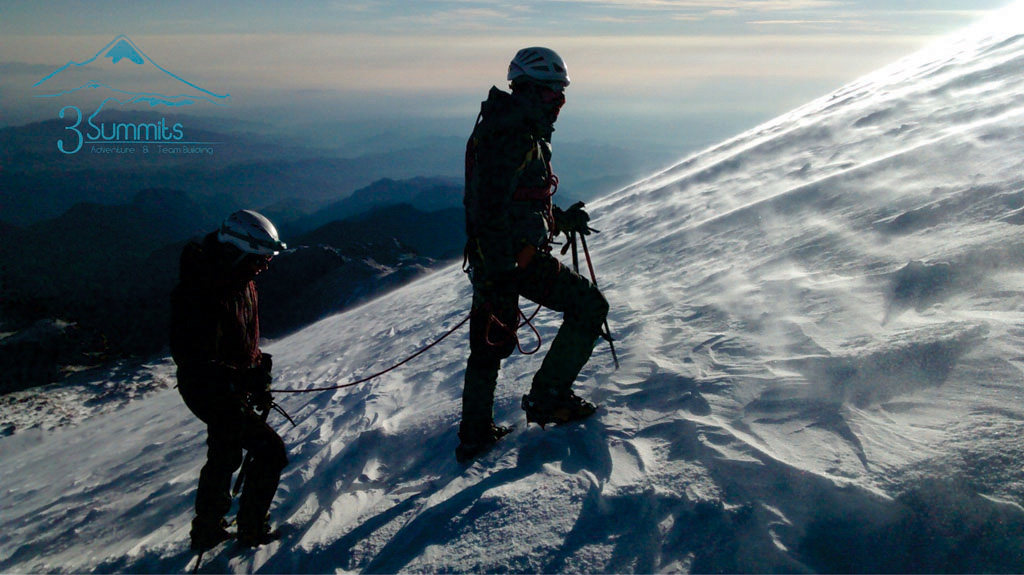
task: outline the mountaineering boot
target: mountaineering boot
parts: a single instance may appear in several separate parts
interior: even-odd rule
[[[218,518],[212,519],[197,516],[192,522],[192,526],[190,534],[191,540],[191,549],[194,551],[204,551],[212,548],[224,541],[235,537],[232,533],[227,530],[228,522],[223,518]]]
[[[489,427],[480,432],[470,433],[463,431],[459,431],[460,445],[455,449],[456,458],[459,463],[464,463],[470,460],[491,448],[495,444],[503,437],[512,431],[512,427],[501,426],[497,426],[491,423]]]
[[[522,397],[522,408],[526,413],[527,423],[538,423],[542,428],[549,423],[561,424],[584,419],[596,412],[598,406],[576,395],[571,390],[563,394],[539,393],[533,392]]]
[[[280,530],[271,528],[269,521],[265,521],[253,528],[244,529],[240,526],[237,538],[238,544],[247,547],[253,548],[273,542],[281,538]]]

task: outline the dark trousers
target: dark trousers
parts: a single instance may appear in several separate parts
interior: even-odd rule
[[[228,513],[231,505],[231,482],[233,473],[240,467],[243,460],[243,450],[253,456],[247,469],[239,504],[237,523],[240,531],[257,531],[262,528],[279,483],[281,472],[288,462],[285,445],[279,435],[235,393],[225,383],[201,378],[182,378],[179,370],[179,391],[190,410],[207,425],[207,460],[201,471],[195,503],[196,519],[217,521]]]
[[[525,269],[516,270],[508,282],[498,285],[474,285],[472,316],[470,322],[470,354],[465,375],[461,432],[472,433],[485,429],[493,423],[493,399],[501,361],[511,355],[518,345],[513,331],[518,324],[518,302],[520,296],[563,314],[563,322],[532,382],[531,393],[569,393],[571,386],[590,357],[609,310],[608,303],[598,289],[588,280],[563,265],[550,254],[539,252]]]

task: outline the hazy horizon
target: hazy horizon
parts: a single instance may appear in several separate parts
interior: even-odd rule
[[[231,95],[226,105],[198,104],[176,112],[252,122],[268,131],[311,142],[358,141],[396,130],[465,137],[491,84],[504,88],[507,63],[516,50],[527,45],[550,45],[566,59],[572,80],[556,137],[559,142],[584,141],[636,147],[641,152],[677,154],[714,143],[810,101],[971,24],[1006,0],[952,0],[940,2],[842,1],[565,0],[549,2],[459,1],[409,3],[367,0],[362,2],[311,2],[294,5],[226,2],[212,6],[199,2],[136,5],[113,2],[7,2],[0,12],[0,128],[55,118],[62,102],[40,97],[35,84],[68,62],[84,62],[118,35],[126,35],[158,65],[211,92]]]

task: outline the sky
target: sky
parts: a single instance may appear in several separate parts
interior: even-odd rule
[[[395,124],[410,118],[441,131],[466,132],[491,84],[504,88],[507,63],[518,49],[532,44],[552,47],[566,59],[572,80],[560,124],[565,137],[586,140],[642,139],[652,143],[709,144],[810,101],[980,19],[987,12],[1010,2],[1003,0],[884,1],[876,0],[658,0],[430,1],[380,0],[279,2],[124,2],[104,1],[0,2],[0,126],[54,118],[53,105],[32,96],[31,85],[65,63],[87,59],[120,33],[128,36],[161,66],[213,92],[231,94],[231,106],[190,109],[190,113],[254,119],[298,132],[311,127]]]

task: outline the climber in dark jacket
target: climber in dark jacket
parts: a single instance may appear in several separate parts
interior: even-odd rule
[[[208,426],[207,461],[201,471],[195,504],[196,515],[191,528],[192,548],[205,550],[230,537],[224,517],[231,507],[231,477],[241,464],[243,448],[249,456],[237,518],[238,541],[252,547],[267,543],[277,535],[269,527],[268,512],[277,489],[281,472],[288,462],[284,442],[258,413],[270,409],[271,356],[260,351],[257,290],[253,279],[266,268],[271,258],[286,247],[268,219],[255,212],[242,209],[225,220],[220,229],[207,235],[201,242],[190,242],[182,251],[179,283],[172,293],[171,352],[177,367],[178,389],[188,408]]]
[[[589,417],[597,406],[575,395],[571,386],[590,356],[608,311],[608,303],[594,285],[550,255],[552,237],[558,233],[589,233],[588,216],[580,202],[564,211],[551,203],[558,182],[551,168],[551,138],[569,80],[564,61],[550,49],[537,47],[520,50],[509,65],[510,94],[492,86],[467,145],[465,205],[468,242],[465,254],[473,290],[470,348],[465,377],[457,459],[464,462],[485,450],[510,431],[493,422],[493,400],[500,363],[518,347],[515,332],[520,316],[518,300],[521,296],[564,314],[564,320],[522,403],[529,423],[563,423]]]

